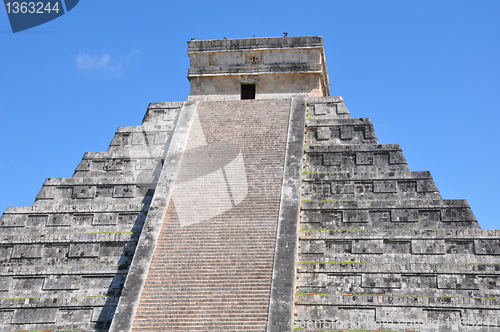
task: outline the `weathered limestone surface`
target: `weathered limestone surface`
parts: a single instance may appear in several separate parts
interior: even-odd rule
[[[294,317],[294,327],[301,330],[390,331],[500,331],[500,230],[481,230],[466,200],[443,200],[429,172],[412,172],[408,168],[400,147],[396,145],[379,145],[369,119],[351,119],[341,98],[309,98],[304,151],[303,179]]]
[[[150,105],[141,126],[119,128],[106,152],[85,154],[73,177],[66,179],[47,179],[32,206],[28,207],[9,207],[0,218],[1,241],[0,249],[0,331],[83,330],[107,330],[111,322],[149,207],[162,165],[162,161],[182,103],[157,103]]]
[[[279,38],[251,38],[245,39],[192,41],[188,42],[188,53],[190,57],[190,67],[188,77],[190,81],[191,89],[189,100],[240,100],[240,87],[242,83],[252,83],[256,85],[256,99],[291,98],[301,96],[329,96],[329,83],[322,37],[281,37]]]

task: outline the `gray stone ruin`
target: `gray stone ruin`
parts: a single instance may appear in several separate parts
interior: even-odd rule
[[[429,171],[410,171],[399,144],[379,144],[371,120],[352,118],[342,97],[331,97],[322,37],[286,37],[188,41],[190,94],[185,102],[150,103],[141,126],[119,127],[106,152],[86,153],[71,178],[47,179],[31,207],[9,207],[0,218],[0,332],[23,331],[146,331],[270,331],[464,331],[471,332],[500,331],[500,230],[482,230],[466,200],[443,200]]]

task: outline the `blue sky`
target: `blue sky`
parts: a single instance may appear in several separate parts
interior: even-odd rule
[[[500,80],[500,1],[424,0],[388,1],[320,0],[312,2],[290,0],[281,2],[255,0],[251,2],[232,1],[82,0],[72,11],[55,20],[24,32],[12,34],[4,7],[0,12],[0,212],[8,206],[30,205],[47,177],[70,177],[85,152],[105,151],[117,127],[140,124],[148,103],[163,101],[184,101],[189,93],[187,43],[191,38],[206,39],[282,36],[285,31],[291,36],[319,35],[324,37],[331,84],[331,95],[343,95],[352,117],[372,118],[380,143],[401,145],[411,170],[430,170],[444,198],[451,199],[466,198],[483,228],[500,228],[497,191],[500,186],[497,170],[499,162]]]

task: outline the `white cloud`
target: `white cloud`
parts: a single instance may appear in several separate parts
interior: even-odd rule
[[[95,54],[84,53],[80,52],[75,60],[77,67],[81,70],[87,72],[98,72],[106,76],[123,76],[124,73],[127,67],[131,62],[133,58],[141,53],[140,50],[134,49],[124,55],[120,55],[117,57],[112,57],[109,53]]]

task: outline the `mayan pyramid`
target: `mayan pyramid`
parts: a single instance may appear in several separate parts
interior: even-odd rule
[[[0,218],[0,331],[110,331],[114,332],[213,331],[269,332],[302,331],[466,331],[471,332],[500,331],[500,230],[482,230],[466,200],[443,200],[429,171],[410,171],[399,144],[379,144],[371,121],[367,118],[352,118],[342,97],[331,96],[322,37],[283,37],[188,41],[190,95],[185,102],[150,103],[141,125],[118,128],[106,152],[86,153],[71,178],[48,178],[31,207],[9,207]]]

